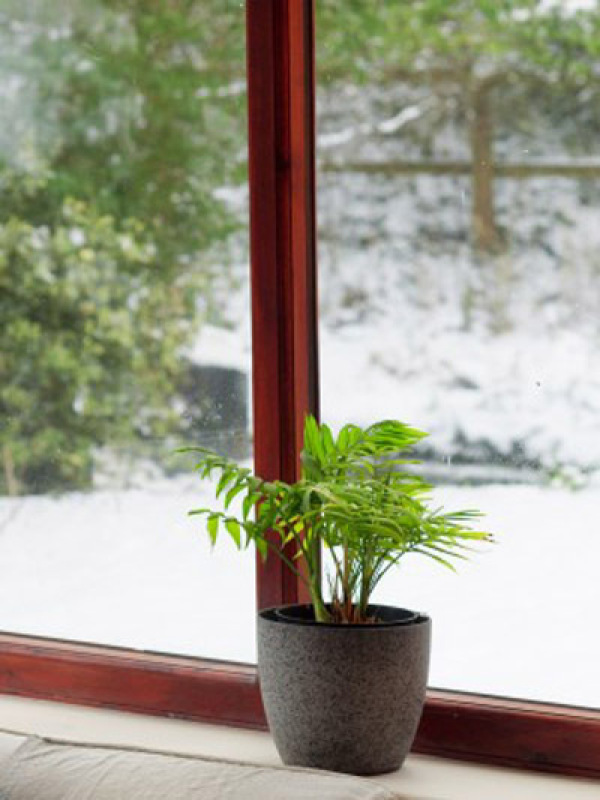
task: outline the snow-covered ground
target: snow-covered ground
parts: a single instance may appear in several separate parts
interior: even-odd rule
[[[600,634],[594,618],[600,602],[597,568],[600,546],[598,467],[600,463],[600,357],[598,349],[600,297],[594,250],[600,230],[589,215],[598,206],[578,207],[572,185],[560,184],[549,195],[542,183],[498,188],[499,205],[510,218],[511,246],[503,257],[480,264],[473,262],[466,236],[454,241],[449,233],[468,228],[468,204],[460,182],[424,178],[403,182],[355,180],[356,195],[350,192],[351,178],[337,178],[322,212],[322,223],[331,233],[321,250],[321,417],[337,426],[349,420],[363,424],[387,417],[402,419],[431,432],[431,454],[445,481],[458,482],[462,468],[453,462],[474,460],[481,465],[483,486],[445,486],[437,491],[447,508],[477,507],[486,513],[485,526],[497,534],[497,545],[451,573],[434,564],[408,561],[379,591],[380,600],[428,611],[435,623],[431,686],[594,707],[600,707],[597,666],[600,655]],[[495,486],[491,462],[507,467],[513,482]],[[570,222],[564,226],[555,213],[561,205]],[[533,228],[539,223],[542,231],[536,243]],[[429,234],[441,231],[439,244]]]
[[[458,566],[455,573],[416,557],[409,557],[395,575],[389,577],[379,593],[379,599],[427,611],[433,618],[433,649],[430,682],[433,686],[600,708],[598,669],[600,658],[600,637],[595,619],[600,600],[597,566],[600,540],[596,516],[600,501],[599,488],[572,492],[554,488],[509,485],[483,487],[445,487],[436,494],[447,508],[478,507],[486,512],[484,526],[496,535],[496,543]]]
[[[224,537],[212,553],[198,521],[185,514],[208,499],[207,490],[194,480],[173,479],[142,490],[104,492],[0,501],[0,630],[248,662],[255,660],[253,592],[254,562],[251,551],[240,553]],[[595,707],[600,707],[600,687],[597,666],[600,661],[600,639],[594,615],[600,606],[600,582],[597,575],[598,530],[594,522],[600,502],[600,488],[571,492],[563,489],[508,485],[484,487],[443,487],[435,495],[447,508],[478,507],[486,512],[485,526],[496,534],[497,544],[485,546],[454,573],[421,558],[410,556],[379,590],[377,600],[425,611],[433,617],[434,631],[430,682],[432,686]]]
[[[431,432],[438,457],[464,453],[468,447],[509,460],[517,454],[549,472],[565,468],[592,469],[600,464],[600,359],[597,344],[600,333],[600,272],[596,254],[600,245],[600,228],[596,223],[597,205],[578,206],[572,182],[557,182],[549,196],[543,180],[520,187],[499,186],[498,199],[502,222],[511,230],[512,244],[503,256],[480,263],[474,262],[468,240],[468,200],[464,201],[465,182],[422,176],[416,180],[374,181],[351,175],[325,179],[322,227],[331,234],[320,247],[322,417],[339,424],[347,420],[366,422],[387,416],[404,419]]]
[[[201,522],[187,515],[188,510],[210,503],[210,497],[197,479],[159,481],[143,490],[101,491],[85,494],[7,499],[0,500],[0,630],[168,652],[193,654],[232,660],[252,660],[254,656],[254,559],[250,550],[239,554],[225,542],[212,552]]]

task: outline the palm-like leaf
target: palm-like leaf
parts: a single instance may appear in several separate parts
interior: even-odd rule
[[[214,545],[221,527],[225,529],[239,549],[253,542],[264,559],[272,551],[306,584],[311,594],[317,619],[324,621],[332,617],[324,601],[320,570],[320,544],[329,548],[334,568],[329,580],[333,612],[346,621],[363,622],[374,589],[385,573],[407,553],[419,553],[453,569],[452,559],[462,559],[473,543],[490,537],[469,526],[481,515],[475,511],[445,512],[431,509],[428,504],[431,487],[413,472],[403,469],[404,465],[418,463],[407,457],[412,449],[426,434],[398,421],[384,420],[364,429],[354,425],[345,425],[335,437],[329,427],[308,416],[305,425],[301,480],[293,484],[265,481],[229,460],[203,448],[188,448],[200,454],[196,468],[203,479],[218,475],[216,494],[224,498],[224,512],[201,508],[189,513],[207,516],[207,532]],[[238,495],[242,498],[242,517],[227,513],[231,504]],[[306,570],[298,569],[298,557],[305,558]]]

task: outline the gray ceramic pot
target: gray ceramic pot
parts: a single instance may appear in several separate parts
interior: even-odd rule
[[[378,774],[395,770],[400,767],[413,741],[422,712],[428,673],[431,625],[430,618],[418,614],[410,620],[405,611],[398,609],[400,621],[354,626],[285,620],[275,608],[258,613],[258,665],[263,701],[269,726],[283,763],[363,775]],[[387,619],[394,618],[392,607],[370,606],[371,614],[380,609]]]

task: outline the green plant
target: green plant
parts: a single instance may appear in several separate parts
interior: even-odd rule
[[[355,623],[368,621],[368,605],[374,589],[383,576],[407,553],[421,553],[451,568],[450,558],[463,558],[471,542],[489,538],[487,534],[472,529],[466,524],[481,515],[469,510],[449,513],[429,508],[426,502],[431,486],[404,466],[419,463],[405,455],[426,434],[397,421],[382,421],[364,429],[354,425],[343,426],[336,438],[327,425],[317,423],[312,416],[306,416],[301,478],[291,485],[282,481],[264,481],[245,468],[204,448],[186,448],[201,454],[196,467],[203,479],[219,474],[215,495],[224,497],[224,512],[208,508],[195,509],[189,514],[206,516],[208,535],[215,544],[220,527],[224,527],[239,549],[253,542],[264,559],[271,550],[308,586],[317,621]],[[321,543],[329,550],[332,565],[329,583],[331,602],[326,604],[321,576]],[[239,496],[243,497],[241,515],[228,514],[232,501]]]
[[[175,406],[186,401],[179,392],[187,367],[183,357],[195,340],[199,324],[223,315],[219,295],[236,275],[224,266],[239,226],[238,213],[218,189],[245,183],[245,10],[238,0],[90,0],[62,3],[34,0],[26,8],[15,0],[0,3],[0,74],[24,90],[3,95],[3,121],[0,136],[0,496],[90,489],[96,469],[97,450],[140,451],[156,460],[153,441],[179,437],[184,426]]]
[[[94,448],[108,442],[129,443],[164,437],[179,424],[177,415],[169,404],[179,372],[179,352],[193,323],[195,307],[178,285],[167,287],[161,277],[151,238],[142,222],[125,218],[118,221],[80,200],[67,200],[48,223],[32,224],[20,216],[4,215],[1,202],[11,190],[23,191],[17,177],[13,188],[0,181],[0,406],[0,493],[13,495],[89,488],[92,478]]]

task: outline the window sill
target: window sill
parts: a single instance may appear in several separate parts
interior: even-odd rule
[[[1,696],[0,701],[0,727],[15,734],[0,734],[0,758],[21,742],[20,735],[34,734],[82,742],[135,745],[160,751],[246,760],[267,765],[280,763],[270,736],[266,733],[171,719],[150,717],[132,714],[8,696]],[[404,800],[501,800],[517,796],[522,800],[585,800],[596,800],[600,794],[600,781],[541,775],[509,769],[480,766],[413,754],[400,772],[373,779],[391,788]]]

